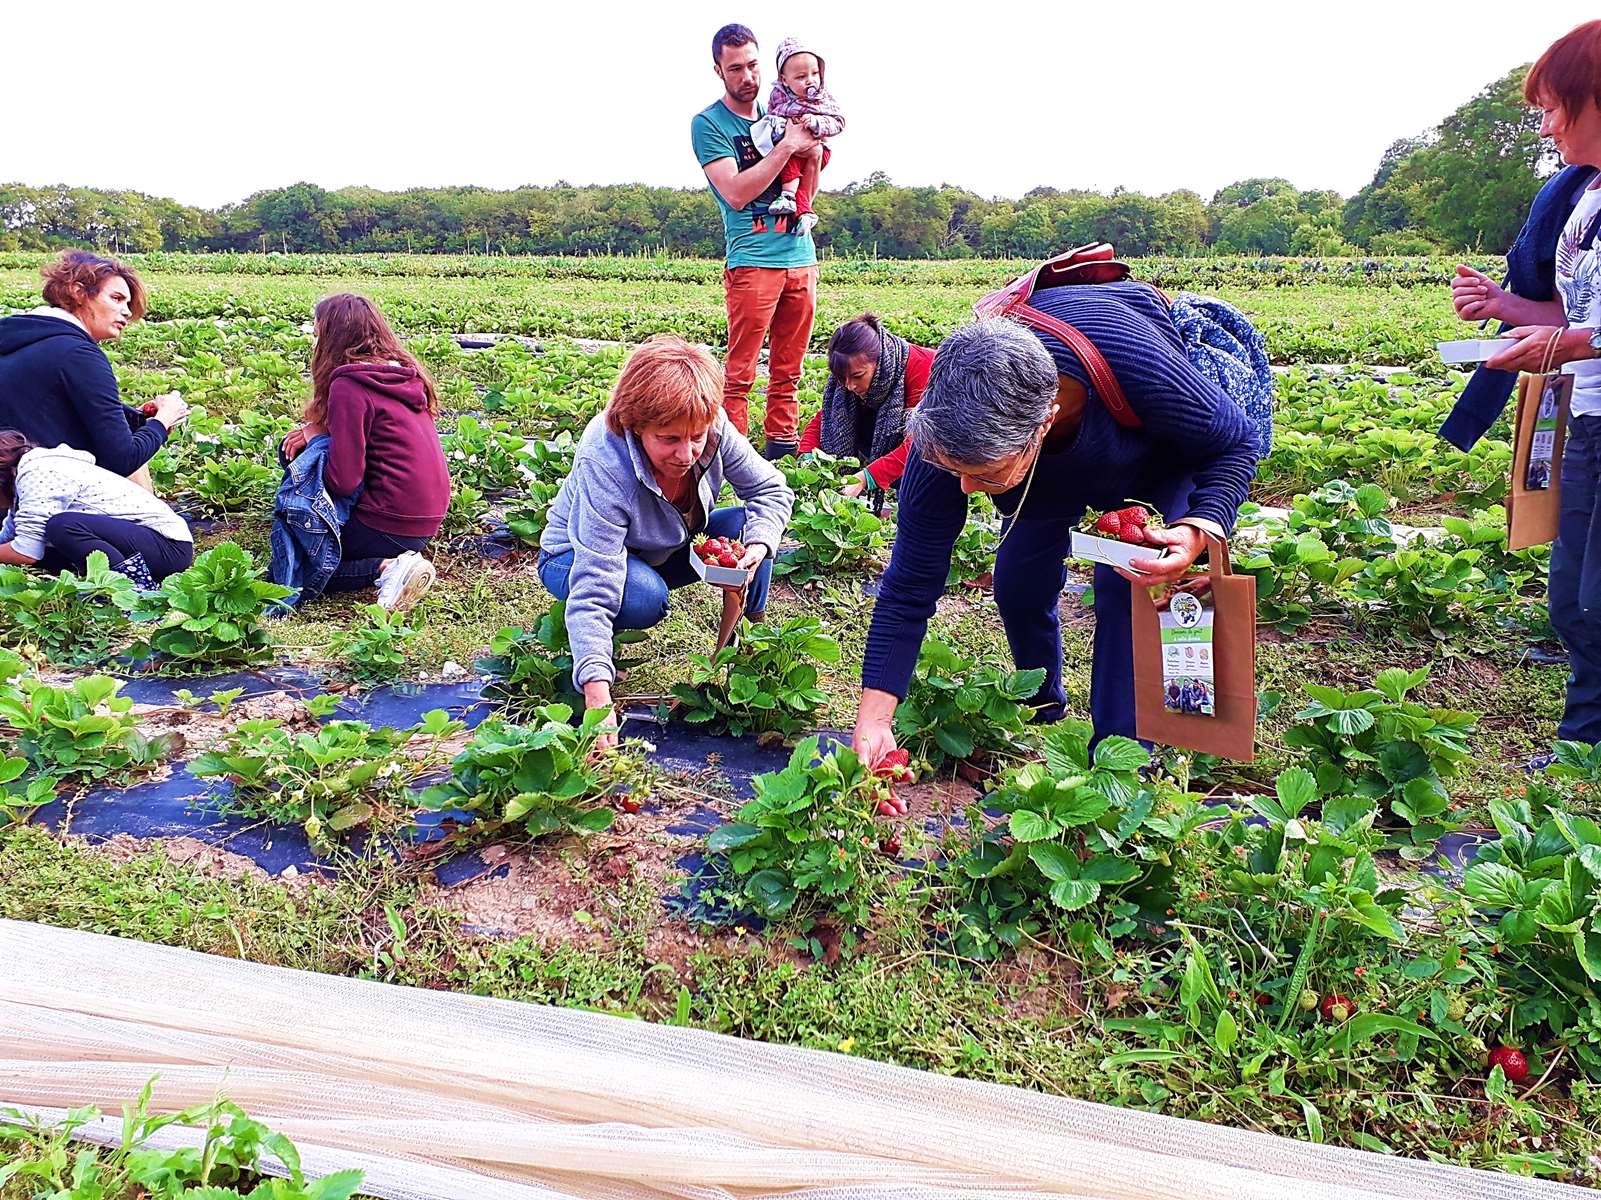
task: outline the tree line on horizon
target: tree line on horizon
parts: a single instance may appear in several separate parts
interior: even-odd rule
[[[818,197],[817,245],[829,255],[900,258],[1043,257],[1066,246],[1108,240],[1127,256],[1223,254],[1317,256],[1505,251],[1520,228],[1529,203],[1558,160],[1538,135],[1539,117],[1522,102],[1522,66],[1485,88],[1434,128],[1391,145],[1369,184],[1350,199],[1331,191],[1302,191],[1283,178],[1255,178],[1230,184],[1208,200],[1187,189],[1159,195],[1036,188],[1019,199],[985,198],[958,186],[898,186],[881,173]],[[471,186],[386,192],[358,186],[329,191],[305,182],[257,193],[241,202],[210,211],[137,192],[77,187],[0,185],[0,250],[45,250],[82,244],[124,253],[153,251],[495,253],[541,255],[650,254],[721,257],[721,221],[707,188],[677,189],[636,184],[527,186],[504,191]]]

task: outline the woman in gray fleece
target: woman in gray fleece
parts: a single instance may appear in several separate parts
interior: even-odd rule
[[[755,571],[745,598],[745,616],[756,620],[765,610],[773,557],[792,510],[794,497],[781,473],[753,449],[722,413],[723,373],[713,356],[673,335],[651,338],[628,358],[607,407],[584,430],[571,471],[558,493],[540,542],[539,575],[547,590],[566,603],[566,623],[574,660],[574,681],[589,708],[611,709],[615,669],[612,659],[614,631],[653,627],[667,615],[669,591],[699,579],[690,562],[691,544],[698,535],[738,539],[747,546],[738,566]],[[725,480],[744,506],[714,508]],[[604,749],[616,745],[614,721],[599,743]]]

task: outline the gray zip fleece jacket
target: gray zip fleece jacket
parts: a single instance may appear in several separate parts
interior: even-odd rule
[[[574,551],[565,619],[574,661],[573,683],[580,689],[590,681],[616,679],[612,656],[614,622],[622,601],[630,553],[657,567],[690,539],[681,513],[662,495],[637,436],[612,434],[602,412],[588,423],[575,454],[573,469],[561,487],[540,540],[541,551],[553,555]],[[764,545],[775,555],[795,499],[781,472],[757,453],[720,412],[704,452],[694,467],[702,511],[709,515],[726,480],[747,510],[743,542]]]

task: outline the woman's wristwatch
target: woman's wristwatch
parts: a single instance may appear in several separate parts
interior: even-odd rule
[[[1593,358],[1601,358],[1601,327],[1593,330],[1588,331],[1588,342],[1591,349]]]

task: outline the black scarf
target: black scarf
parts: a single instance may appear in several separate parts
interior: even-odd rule
[[[865,464],[883,456],[898,447],[905,438],[905,373],[908,351],[907,340],[882,329],[877,367],[865,398],[859,398],[830,374],[823,393],[820,441],[822,449],[837,457],[855,457]],[[863,447],[855,441],[861,407],[875,414],[870,445]]]

